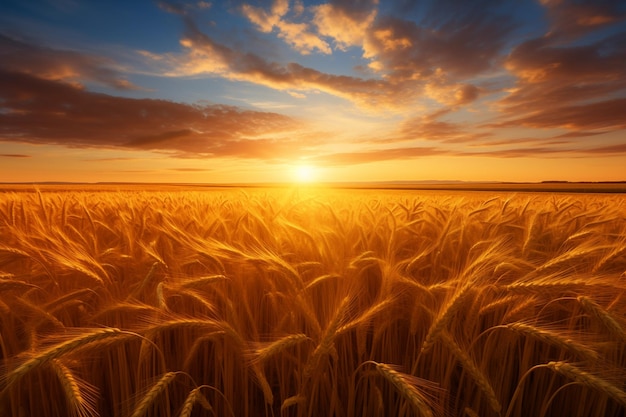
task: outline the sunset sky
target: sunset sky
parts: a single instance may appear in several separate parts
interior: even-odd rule
[[[4,0],[0,4],[0,182],[61,181],[92,182],[104,181],[234,183],[290,181],[298,178],[328,181],[457,180],[475,181],[626,181],[626,2],[606,0],[438,0],[434,1],[368,0],[317,2],[298,0],[162,1]]]

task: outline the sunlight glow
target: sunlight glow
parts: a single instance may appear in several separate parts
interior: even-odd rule
[[[316,171],[314,167],[309,165],[297,165],[294,169],[294,178],[296,182],[305,183],[309,183],[315,181],[316,177]]]

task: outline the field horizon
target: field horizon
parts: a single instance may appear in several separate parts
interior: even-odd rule
[[[129,190],[144,189],[148,190],[171,189],[185,190],[220,189],[260,189],[265,188],[292,189],[296,188],[305,189],[342,189],[428,191],[467,191],[549,193],[626,193],[626,181],[574,181],[548,180],[537,182],[477,181],[445,180],[429,180],[411,181],[400,180],[396,181],[330,182],[315,181],[311,183],[289,181],[274,183],[255,182],[243,183],[210,183],[146,182],[71,182],[57,181],[35,182],[0,182],[0,192],[7,191],[49,190],[62,191],[78,190],[91,187],[99,188],[103,190]]]

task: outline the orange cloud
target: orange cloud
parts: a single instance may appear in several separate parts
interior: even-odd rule
[[[336,153],[324,155],[309,159],[317,165],[352,165],[390,160],[407,159],[411,159],[430,156],[448,154],[449,152],[441,149],[430,147],[405,147],[401,148],[380,149],[362,152]]]
[[[492,133],[482,132],[473,132],[474,128],[470,125],[437,120],[433,118],[420,116],[407,120],[403,122],[400,130],[400,137],[406,140],[421,140],[436,141],[444,143],[470,143],[486,137],[492,136]]]
[[[186,168],[182,167],[184,168],[173,168],[169,169],[172,171],[183,172],[207,172],[212,171],[212,169],[202,168]]]
[[[285,17],[289,10],[289,1],[285,0],[275,0],[269,12],[262,8],[244,4],[241,9],[244,16],[258,28],[262,32],[269,33],[276,29],[278,30],[278,36],[282,39],[294,49],[305,55],[310,53],[316,51],[326,54],[331,54],[330,46],[326,42],[309,30],[310,29],[308,23],[296,23],[286,20]]]
[[[350,76],[328,74],[296,63],[281,64],[268,61],[258,55],[233,49],[218,43],[197,29],[194,22],[187,20],[187,34],[182,43],[187,52],[181,56],[170,55],[153,58],[156,64],[164,64],[169,68],[163,71],[170,75],[179,75],[218,74],[228,79],[251,82],[291,93],[300,93],[310,91],[320,91],[350,100],[365,108],[380,110],[381,109],[403,108],[412,103],[419,97],[420,86],[414,82],[394,83],[380,79],[366,79]]]
[[[0,34],[0,57],[1,67],[6,70],[31,74],[40,78],[51,80],[64,81],[78,85],[85,81],[93,81],[120,90],[136,90],[141,89],[124,78],[119,72],[114,69],[115,64],[106,58],[70,51],[53,49],[42,46],[35,45]]]
[[[524,126],[536,128],[562,128],[576,130],[585,130],[602,129],[604,133],[609,130],[615,130],[626,129],[626,98],[621,98],[576,105],[563,105],[555,107],[543,108],[539,111],[532,112],[524,116],[510,119],[505,122],[495,125],[496,127],[519,126]]]
[[[350,2],[346,1],[336,1],[313,7],[314,14],[313,23],[321,35],[331,37],[339,49],[345,49],[352,46],[362,46],[369,30],[377,16],[377,11],[376,6],[379,1]]]
[[[541,2],[547,9],[552,27],[552,32],[569,36],[577,36],[593,30],[626,20],[626,8],[622,2],[609,0],[541,0]]]
[[[163,100],[123,98],[88,92],[68,84],[37,78],[32,75],[0,71],[0,141],[54,144],[75,147],[97,147],[154,150],[184,155],[275,159],[288,158],[316,144],[313,140],[307,142],[297,141],[292,138],[304,127],[303,123],[289,117],[273,113],[249,111],[222,105],[205,106],[182,104]]]
[[[539,128],[563,128],[571,130],[573,135],[588,136],[596,131],[603,133],[626,128],[626,99],[622,97],[626,94],[626,32],[585,45],[564,44],[558,37],[550,35],[527,41],[514,48],[505,62],[506,68],[518,78],[515,86],[498,103],[504,121],[492,125],[497,127],[525,126]],[[585,130],[584,134],[575,132]]]

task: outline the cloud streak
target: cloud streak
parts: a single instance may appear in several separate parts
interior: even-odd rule
[[[31,156],[32,155],[20,154],[0,154],[0,157],[9,158],[30,158]]]
[[[45,79],[66,82],[81,86],[84,81],[92,81],[119,90],[137,90],[141,88],[128,81],[119,71],[114,69],[115,63],[105,58],[67,50],[60,50],[34,44],[6,36],[0,33],[0,60],[3,70],[29,74]]]
[[[0,138],[5,141],[54,144],[76,147],[97,147],[168,151],[185,155],[218,156],[230,156],[246,158],[277,158],[286,157],[303,148],[306,144],[298,143],[286,137],[302,128],[301,122],[279,114],[244,110],[233,107],[217,105],[199,106],[161,100],[124,98],[88,92],[71,85],[38,78],[25,74],[0,71]]]
[[[517,77],[516,85],[509,90],[509,94],[498,102],[505,121],[493,126],[525,126],[539,128],[563,128],[571,130],[574,137],[576,131],[586,131],[587,137],[599,129],[603,132],[625,129],[626,112],[624,107],[626,91],[626,31],[586,45],[563,44],[556,36],[550,35],[529,40],[520,44],[513,49],[505,63],[506,68]]]

